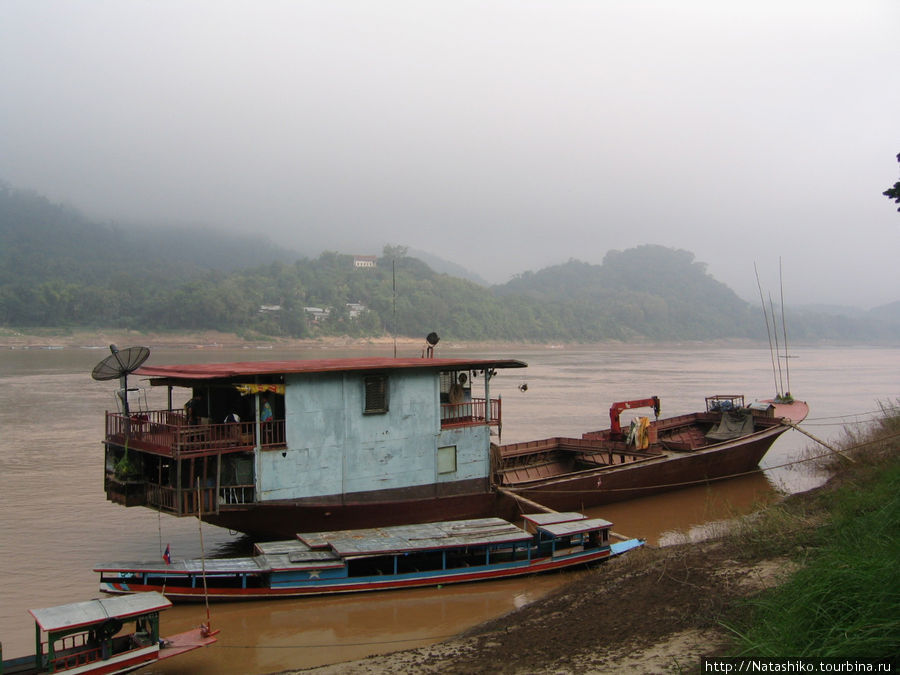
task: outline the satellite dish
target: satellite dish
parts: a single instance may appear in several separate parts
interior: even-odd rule
[[[95,366],[92,372],[92,378],[99,381],[113,380],[125,377],[138,368],[146,361],[150,354],[149,348],[141,346],[130,347],[120,351],[115,345],[110,345],[111,355],[105,358]]]
[[[111,354],[96,365],[92,372],[93,379],[101,381],[117,379],[121,379],[121,388],[118,394],[121,399],[125,415],[129,416],[128,392],[127,379],[128,374],[139,368],[150,355],[150,348],[139,346],[127,348],[121,351],[112,343],[110,347]]]

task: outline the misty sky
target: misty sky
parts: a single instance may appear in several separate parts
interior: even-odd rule
[[[651,243],[687,250],[744,298],[759,301],[753,265],[758,264],[764,288],[778,292],[778,257],[782,258],[787,303],[820,302],[872,306],[900,299],[900,212],[882,193],[900,178],[900,120],[900,3],[896,0],[728,0],[688,1],[379,0],[263,1],[191,0],[0,0],[0,180],[81,209],[91,217],[152,223],[199,223],[265,235],[311,256],[322,249],[379,255],[385,243],[420,249],[453,260],[492,282],[573,258],[599,264],[607,251]]]

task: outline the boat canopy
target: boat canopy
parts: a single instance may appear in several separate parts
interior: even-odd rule
[[[170,365],[166,366],[144,366],[135,371],[136,375],[148,377],[153,385],[180,384],[184,386],[193,381],[226,380],[237,380],[262,376],[274,376],[292,374],[310,374],[334,372],[406,370],[423,369],[435,371],[462,370],[477,370],[528,367],[524,361],[510,359],[460,359],[367,357],[357,358],[293,360]]]
[[[29,610],[39,627],[46,632],[74,629],[90,625],[102,623],[110,619],[122,620],[162,610],[172,606],[171,602],[157,591],[85,601],[47,608]]]

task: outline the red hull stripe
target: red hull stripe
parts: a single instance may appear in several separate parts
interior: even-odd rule
[[[132,671],[146,664],[158,661],[158,650],[151,651],[118,661],[111,660],[94,662],[77,668],[72,668],[65,671],[67,673],[99,675],[111,675],[117,673],[122,673]]]

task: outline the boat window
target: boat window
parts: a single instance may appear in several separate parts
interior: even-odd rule
[[[381,413],[386,413],[388,410],[388,383],[387,376],[383,375],[365,376],[364,381],[365,396],[364,409],[364,414]]]
[[[439,474],[446,474],[455,473],[457,469],[457,450],[456,446],[445,446],[438,448],[437,454],[437,469]]]

